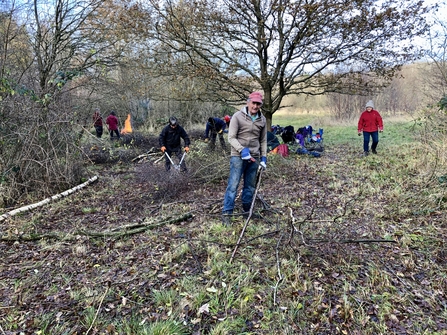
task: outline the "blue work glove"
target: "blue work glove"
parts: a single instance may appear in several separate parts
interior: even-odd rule
[[[241,152],[241,159],[244,160],[251,160],[252,158],[252,156],[251,156],[249,148],[243,148]]]
[[[226,129],[222,132],[227,133],[228,133],[228,130]]]
[[[266,169],[267,159],[265,156],[262,156],[260,160],[260,165],[263,169],[264,170]]]

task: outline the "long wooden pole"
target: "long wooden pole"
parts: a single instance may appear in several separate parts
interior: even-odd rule
[[[260,166],[257,175],[257,179],[256,186],[251,205],[249,213],[242,230],[239,237],[229,261],[229,263],[232,263],[238,248],[240,244],[244,234],[249,221],[252,215],[253,211],[254,204],[256,200],[258,190],[260,185],[262,172],[263,170]]]

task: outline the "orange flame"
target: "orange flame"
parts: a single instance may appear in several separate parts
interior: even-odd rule
[[[131,116],[129,113],[126,120],[125,119],[124,127],[121,131],[121,134],[125,134],[132,133],[131,120]]]

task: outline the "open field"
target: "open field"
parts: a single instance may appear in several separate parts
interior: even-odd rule
[[[288,111],[280,111],[274,114],[272,122],[273,125],[279,124],[283,126],[291,125],[295,127],[295,130],[306,125],[312,125],[314,129],[318,131],[318,128],[323,128],[325,131],[324,135],[325,141],[331,145],[331,146],[355,142],[358,143],[359,149],[362,150],[362,143],[363,139],[357,136],[357,125],[358,119],[348,121],[344,120],[338,120],[324,112],[310,114],[304,113],[295,113]],[[408,115],[401,115],[393,116],[383,115],[385,132],[380,135],[380,146],[397,145],[401,145],[409,142],[413,142],[418,135],[414,129],[415,123],[414,119]]]
[[[287,158],[269,154],[268,169],[263,175],[255,210],[262,217],[249,220],[241,245],[235,246],[245,221],[237,215],[229,228],[220,224],[220,211],[228,174],[228,156],[209,152],[203,142],[194,139],[187,161],[190,172],[187,176],[166,176],[157,152],[146,160],[121,159],[113,163],[91,165],[90,174],[99,176],[98,182],[62,200],[0,222],[0,334],[270,334],[410,334],[447,335],[447,230],[445,168],[433,154],[411,135],[411,120],[385,119],[385,131],[380,138],[378,154],[363,158],[361,138],[356,135],[356,124],[338,124],[326,118],[290,118],[278,115],[273,124],[311,125],[325,129],[325,151],[320,158],[292,154]],[[109,150],[130,150],[126,147],[114,147]]]

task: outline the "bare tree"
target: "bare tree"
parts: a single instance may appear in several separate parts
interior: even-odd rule
[[[412,115],[426,106],[428,102],[424,95],[424,84],[422,78],[427,75],[427,67],[423,68],[420,64],[414,64],[404,65],[392,80],[386,88],[377,88],[370,91],[365,91],[362,95],[356,94],[354,95],[350,94],[330,93],[328,97],[329,111],[338,119],[343,119],[347,120],[357,118],[360,112],[364,110],[366,102],[371,99],[373,100],[377,109],[383,114],[387,113],[395,115],[401,113]]]
[[[336,93],[329,93],[327,101],[330,113],[338,120],[352,120],[358,118],[361,112],[364,110],[365,98],[364,96],[356,95],[351,95]]]
[[[114,15],[100,6],[110,6],[111,2],[95,0],[59,0],[49,2],[33,1],[26,3],[20,1],[21,7],[17,8],[14,2],[8,3],[10,10],[3,12],[0,50],[1,54],[2,85],[1,122],[0,142],[2,143],[2,154],[0,167],[3,203],[11,205],[26,195],[47,195],[75,184],[79,183],[82,173],[82,159],[78,135],[83,133],[80,124],[84,118],[84,113],[79,107],[83,102],[79,93],[89,79],[101,75],[104,68],[116,65],[122,50],[123,36],[110,34],[109,29],[117,26],[113,20],[106,20]],[[22,53],[8,51],[13,49]]]
[[[426,91],[432,101],[439,101],[447,97],[447,23],[439,18],[436,22],[437,30],[433,30],[430,35],[429,42],[429,48],[425,54],[429,61],[429,70],[423,81],[427,87]]]
[[[237,103],[242,103],[252,89],[261,89],[265,95],[263,111],[270,125],[272,116],[281,106],[282,99],[288,94],[302,94],[313,95],[331,92],[357,93],[376,84],[372,78],[390,79],[401,64],[416,59],[420,51],[411,42],[414,37],[423,35],[428,29],[423,15],[430,10],[422,1],[406,0],[362,0],[350,1],[328,0],[299,0],[295,1],[279,0],[251,0],[247,1],[235,0],[218,1],[200,0],[164,1],[150,0],[151,7],[145,9],[154,23],[152,37],[157,38],[162,45],[157,50],[165,52],[158,62],[168,64],[181,75],[202,78],[215,99]],[[187,55],[186,60],[178,55]]]

